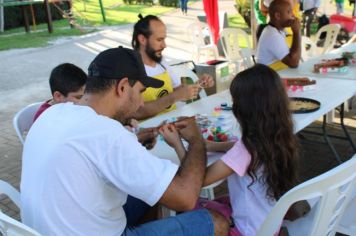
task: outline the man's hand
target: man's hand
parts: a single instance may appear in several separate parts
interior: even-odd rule
[[[300,22],[298,18],[295,18],[292,23],[291,26],[291,27],[293,34],[298,34],[296,33],[300,34],[300,26],[301,28]]]
[[[176,101],[185,101],[197,98],[199,90],[199,85],[195,84],[193,85],[181,85],[174,90],[174,93],[176,97]]]
[[[208,74],[204,74],[199,78],[198,83],[199,84],[201,88],[210,88],[214,86],[215,82],[213,78],[213,77]]]
[[[149,150],[153,148],[156,143],[156,138],[158,134],[156,128],[142,128],[144,129],[140,129],[136,135],[137,135],[138,139],[139,142]]]
[[[182,120],[180,121],[175,122],[175,126],[176,126],[183,139],[184,139],[190,144],[197,141],[203,142],[203,139],[199,128],[194,118],[190,118],[182,117]]]

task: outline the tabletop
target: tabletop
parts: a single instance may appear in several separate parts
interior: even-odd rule
[[[294,92],[288,92],[289,97],[301,97],[310,98],[319,101],[321,104],[320,109],[314,112],[302,114],[293,114],[294,127],[296,133],[304,128],[351,97],[356,94],[356,80],[342,80],[328,79],[313,77],[316,81],[316,89],[314,90]],[[152,118],[145,121],[140,124],[140,127],[153,127],[158,125],[162,122],[173,117],[184,116],[192,116],[196,114],[205,114],[209,115],[213,112],[214,108],[221,105],[221,103],[226,103],[231,104],[231,97],[229,91],[225,89],[225,91],[203,98],[195,102],[172,111]],[[158,142],[152,151],[153,154],[161,158],[172,160],[174,163],[180,163],[173,149],[168,146],[162,139],[158,138]],[[233,125],[234,133],[239,133],[239,125]],[[214,154],[212,159],[217,158],[218,154]],[[226,112],[233,114],[231,111],[223,111]],[[208,162],[211,162],[210,157]]]
[[[348,72],[343,72],[337,73],[339,72],[321,73],[313,73],[314,64],[321,62],[323,59],[327,59],[340,58],[343,52],[349,52],[356,51],[356,43],[350,43],[352,44],[345,45],[328,53],[315,57],[311,58],[305,62],[301,63],[297,68],[290,68],[278,72],[281,77],[301,77],[310,76],[322,78],[348,79],[352,80],[356,80],[356,65],[348,66]]]

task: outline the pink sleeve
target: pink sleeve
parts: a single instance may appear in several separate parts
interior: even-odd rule
[[[249,153],[241,140],[240,140],[235,143],[235,144],[226,154],[222,156],[221,160],[235,172],[240,176],[244,176],[246,173],[251,160],[251,157]]]

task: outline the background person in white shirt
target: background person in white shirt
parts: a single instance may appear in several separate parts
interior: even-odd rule
[[[181,214],[177,216],[147,223],[142,225],[128,225],[123,207],[128,195],[135,197],[152,206],[158,202],[177,211],[185,211],[193,209],[199,195],[205,174],[206,160],[205,145],[195,121],[181,121],[177,123],[183,136],[189,144],[189,150],[179,166],[168,160],[161,159],[152,155],[137,141],[137,137],[123,126],[143,103],[141,94],[148,86],[157,87],[162,86],[162,82],[147,76],[140,56],[136,51],[120,47],[101,52],[90,65],[85,93],[78,105],[71,103],[53,105],[37,119],[29,132],[24,146],[21,182],[21,217],[23,222],[36,230],[43,235],[61,235],[105,236],[122,235],[126,236],[137,235],[153,236],[174,235],[227,235],[228,225],[222,216],[212,211],[194,211]]]
[[[269,12],[270,20],[269,25],[265,27],[258,42],[257,49],[257,62],[266,65],[270,65],[278,61],[282,62],[288,66],[293,68],[298,66],[301,56],[301,52],[300,23],[298,19],[294,17],[291,4],[287,1],[283,0],[274,0],[269,7]],[[292,45],[290,49],[289,49],[285,39],[284,27],[291,27],[293,32],[293,36]]]

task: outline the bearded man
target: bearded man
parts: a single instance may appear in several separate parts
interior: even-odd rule
[[[134,26],[134,30],[132,40],[132,47],[141,54],[145,67],[147,75],[148,75],[164,82],[163,86],[159,88],[147,88],[143,94],[144,104],[137,112],[134,118],[138,120],[145,119],[156,115],[162,112],[167,112],[176,108],[175,103],[179,101],[185,101],[197,98],[199,91],[199,84],[204,84],[204,87],[212,87],[214,84],[213,78],[206,74],[202,75],[198,84],[189,85],[181,84],[181,80],[180,75],[176,75],[168,64],[164,60],[162,54],[163,51],[166,47],[165,39],[167,34],[165,25],[157,16],[149,15],[143,17],[140,13],[138,22]]]

